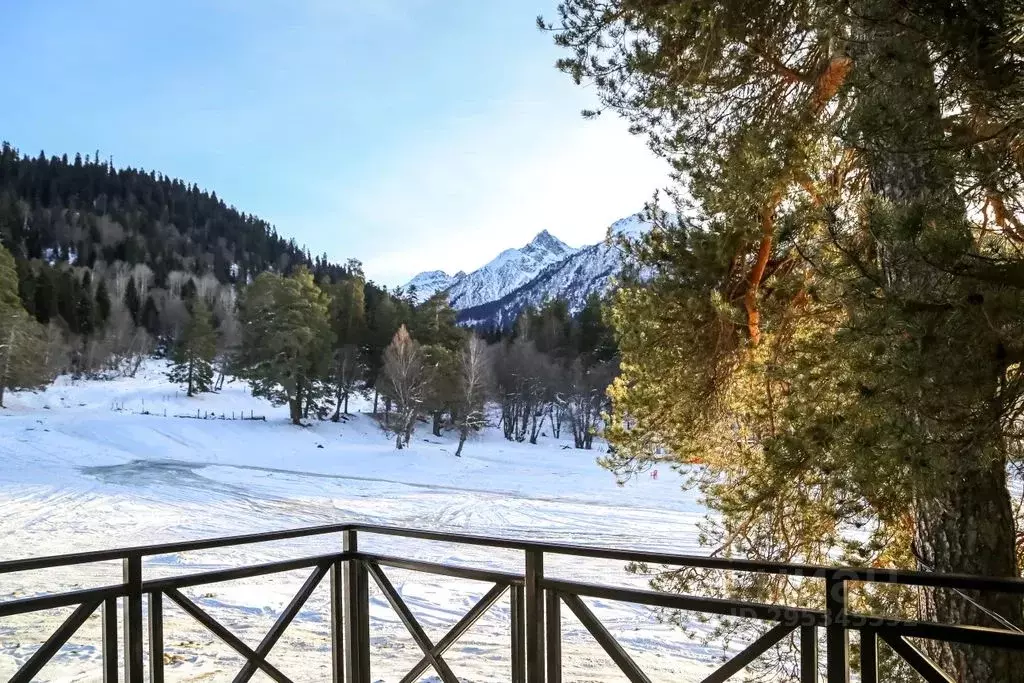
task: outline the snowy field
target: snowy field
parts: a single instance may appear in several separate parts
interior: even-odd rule
[[[399,452],[373,419],[363,413],[342,424],[323,422],[304,429],[287,424],[287,411],[252,397],[243,383],[229,383],[221,393],[189,399],[165,381],[161,365],[153,362],[134,379],[73,382],[65,378],[43,393],[11,395],[0,417],[0,556],[5,559],[354,521],[430,529],[674,552],[696,552],[696,525],[703,512],[670,471],[617,486],[613,476],[594,463],[599,452],[568,449],[548,437],[536,446],[506,442],[494,428],[468,443],[462,458],[455,458],[453,439],[437,439],[421,424],[410,449]],[[590,607],[654,681],[697,681],[706,675],[723,653],[659,621],[648,607],[587,599]],[[184,590],[188,596],[254,648],[309,573],[305,570]],[[165,601],[166,678],[170,681],[231,681],[243,660],[174,605]],[[385,570],[435,643],[490,586],[485,584],[392,569]],[[321,584],[268,659],[296,681],[329,681],[329,623],[326,582]],[[500,681],[509,679],[509,615],[507,594],[444,656],[462,681]],[[341,538],[333,536],[151,558],[143,567],[147,578],[236,566],[337,550]],[[371,581],[372,672],[375,681],[397,681],[420,659],[420,651]],[[405,539],[360,536],[362,548],[438,562],[521,571],[522,554]],[[120,582],[119,563],[99,563],[84,567],[0,576],[0,600]],[[0,620],[0,680],[10,676],[70,612],[70,608]],[[624,678],[569,611],[563,608],[565,681],[618,681]],[[95,614],[44,670],[40,681],[100,681],[100,617]],[[628,574],[620,562],[549,558],[546,573],[564,578],[646,588],[644,579]],[[195,420],[175,416],[199,412],[267,415],[267,421]]]

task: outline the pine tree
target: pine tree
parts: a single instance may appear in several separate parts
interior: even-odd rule
[[[376,301],[370,309],[367,324],[365,347],[366,351],[366,366],[367,384],[374,387],[376,391],[383,363],[384,352],[390,343],[400,325],[401,315],[396,301],[385,293],[377,297]],[[377,397],[375,392],[374,413],[377,413]]]
[[[134,277],[129,277],[124,296],[124,303],[135,324],[138,325],[140,321],[140,316],[141,302],[136,282]]]
[[[438,292],[430,297],[414,308],[409,332],[424,346],[439,346],[449,350],[455,350],[459,348],[464,338],[464,331],[456,324],[456,312],[451,308],[446,292]]]
[[[1024,167],[1020,166],[1024,76],[1011,24],[1016,4],[1002,0],[926,3],[895,0],[753,3],[742,0],[565,0],[560,4],[556,41],[569,52],[559,65],[577,82],[592,82],[605,110],[621,113],[677,171],[679,214],[698,217],[699,225],[649,212],[657,226],[640,240],[625,240],[627,257],[648,280],[628,283],[616,294],[611,313],[622,356],[622,374],[614,383],[608,466],[624,474],[669,455],[680,464],[702,462],[695,479],[716,514],[708,539],[717,552],[764,560],[836,561],[980,575],[1018,576],[1017,529],[1006,474],[1020,464],[1018,407],[1023,400],[1024,290],[1017,275],[1024,265]],[[1016,625],[1024,620],[1021,600],[992,592],[968,596],[924,587],[917,614],[941,623],[988,625],[987,612]],[[1024,681],[1021,653],[926,642],[928,653],[961,682]],[[728,584],[743,597],[810,601],[796,586],[762,578]],[[661,588],[722,591],[722,583],[698,572],[662,577]],[[869,539],[849,539],[847,528],[869,529]]]
[[[301,266],[288,278],[269,272],[261,273],[245,291],[239,305],[239,320],[242,330],[242,340],[238,361],[240,376],[248,380],[255,395],[266,397],[277,405],[288,404],[292,423],[298,425],[309,412],[321,408],[332,343],[328,296],[314,283],[311,273]]]
[[[190,318],[175,346],[171,357],[173,364],[167,375],[171,382],[186,386],[187,396],[192,397],[195,393],[212,391],[213,375],[212,362],[216,353],[216,333],[213,327],[210,309],[200,297],[192,302]]]
[[[43,265],[40,269],[36,279],[35,296],[35,304],[34,309],[36,318],[41,324],[46,325],[58,314],[57,293],[57,288],[54,281],[55,271],[47,265]]]
[[[331,296],[330,314],[334,338],[334,347],[332,355],[331,382],[333,386],[335,409],[332,421],[340,421],[342,411],[348,414],[348,400],[362,374],[363,364],[359,347],[364,342],[366,335],[365,302],[365,283],[360,275],[354,275],[329,288]]]
[[[57,294],[58,313],[73,333],[78,334],[80,331],[78,319],[78,304],[80,296],[80,285],[69,268],[60,271]]]
[[[105,325],[110,316],[111,308],[111,302],[108,289],[105,280],[101,279],[97,287],[95,297],[97,319],[101,325]]]
[[[46,363],[46,345],[42,327],[25,311],[18,293],[18,277],[13,256],[0,244],[0,408],[4,407],[4,395],[7,390],[36,389],[46,385],[51,380]]]
[[[441,437],[446,415],[451,415],[455,408],[459,392],[459,353],[448,349],[439,344],[421,346],[429,382],[423,409],[431,416],[433,436]]]
[[[140,315],[142,325],[153,338],[158,338],[162,331],[159,311],[154,300],[153,296],[149,295],[147,299]]]
[[[84,336],[89,336],[96,330],[96,318],[95,301],[91,289],[91,279],[86,271],[86,276],[77,292],[77,299],[75,315],[78,327],[78,332]]]

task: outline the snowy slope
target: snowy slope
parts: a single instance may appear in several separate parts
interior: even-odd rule
[[[404,285],[403,289],[408,292],[415,288],[417,301],[423,301],[433,296],[436,292],[448,289],[467,275],[461,271],[453,276],[439,270],[421,272]]]
[[[437,291],[448,291],[451,305],[459,312],[458,319],[461,324],[484,327],[510,325],[525,306],[537,306],[547,299],[562,298],[568,300],[572,313],[580,310],[591,293],[605,294],[622,268],[621,255],[618,247],[606,241],[576,249],[570,248],[544,230],[522,249],[507,249],[484,267],[467,275],[463,273],[452,276],[438,270],[421,272],[404,286],[407,291],[411,285],[416,285],[417,297],[421,301]],[[650,228],[650,224],[638,213],[616,221],[608,228],[612,235],[638,236]]]
[[[622,256],[620,248],[608,240],[581,248],[563,260],[546,268],[530,281],[501,298],[459,311],[458,319],[460,323],[469,326],[507,326],[513,323],[521,310],[528,306],[538,306],[547,299],[562,298],[568,301],[570,313],[578,313],[591,293],[605,294],[622,268]],[[651,227],[639,213],[612,223],[609,229],[612,235],[624,235],[635,237]]]
[[[284,408],[273,408],[236,381],[219,394],[189,399],[165,381],[161,364],[152,361],[136,379],[99,382],[61,380],[43,394],[12,394],[0,419],[0,559],[205,537],[344,521],[357,521],[678,552],[699,552],[696,525],[704,511],[667,471],[657,481],[647,476],[617,487],[613,477],[593,462],[599,451],[563,450],[562,443],[544,436],[537,446],[506,442],[494,428],[468,443],[463,458],[455,458],[452,438],[436,438],[422,425],[408,450],[398,451],[370,415],[356,414],[347,422],[291,427]],[[591,607],[654,680],[700,681],[723,652],[699,644],[710,625],[694,624],[696,636],[660,622],[643,606],[592,600]],[[254,647],[309,573],[294,572],[188,589],[188,595]],[[165,608],[168,680],[231,680],[242,661],[176,607]],[[490,587],[480,583],[388,569],[388,574],[435,642]],[[274,650],[270,660],[296,680],[328,680],[330,629],[327,586],[322,584]],[[508,605],[505,597],[445,656],[462,681],[508,681]],[[143,568],[147,577],[269,561],[336,550],[338,538],[318,538],[151,558]],[[421,654],[375,586],[371,593],[372,662],[374,681],[397,681]],[[68,569],[0,576],[0,602],[60,588],[97,586],[121,580],[118,563],[98,563],[72,572]],[[363,540],[367,548],[439,562],[522,571],[519,554],[398,539]],[[0,621],[0,680],[10,677],[69,612],[55,610]],[[93,616],[36,680],[98,681],[100,619]],[[568,616],[564,624],[565,680],[614,681],[622,678],[589,634]],[[623,570],[622,563],[552,558],[549,575],[643,587],[646,581]],[[250,414],[267,416],[267,422],[193,419],[177,416]]]
[[[448,288],[450,303],[456,309],[463,309],[499,299],[532,279],[547,266],[561,261],[576,251],[543,229],[524,247],[506,249],[490,262],[467,275],[450,277],[442,271],[429,271],[419,274],[403,287],[408,290],[409,285],[415,284],[421,300],[427,296],[423,294],[425,288],[432,292]]]

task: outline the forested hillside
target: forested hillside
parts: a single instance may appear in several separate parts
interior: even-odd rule
[[[384,426],[395,433],[398,448],[407,444],[416,421],[429,418],[434,433],[454,428],[464,440],[487,423],[486,402],[500,402],[506,438],[535,442],[542,429],[572,429],[577,447],[589,448],[605,401],[604,390],[616,370],[614,343],[601,318],[601,301],[594,296],[575,319],[565,301],[553,300],[522,310],[514,326],[490,334],[490,346],[459,325],[444,292],[418,302],[414,292],[390,291],[366,280],[356,259],[339,265],[309,254],[266,222],[227,205],[213,193],[157,173],[115,168],[97,157],[24,157],[6,143],[0,156],[0,358],[0,406],[4,389],[41,388],[61,373],[95,377],[134,375],[144,358],[156,352],[174,361],[168,378],[191,395],[218,389],[230,373],[249,382],[254,394],[289,406],[292,420],[342,419],[354,391],[374,395],[374,412],[383,396]]]
[[[171,272],[178,270],[202,275],[210,272],[223,283],[239,274],[253,274],[269,269],[287,272],[296,265],[305,264],[336,279],[342,270],[326,262],[326,258],[313,259],[293,241],[279,236],[274,227],[257,217],[228,206],[215,193],[161,174],[132,168],[115,169],[109,162],[99,160],[99,155],[48,157],[42,152],[35,158],[24,156],[6,142],[0,151],[0,238],[18,260],[44,259],[51,262],[69,262],[92,268],[98,263],[146,264],[153,272],[154,286],[164,287]]]
[[[201,344],[223,375],[232,359],[242,334],[237,319],[237,298],[249,282],[266,271],[287,275],[305,268],[322,288],[355,279],[360,280],[364,318],[390,326],[381,336],[385,345],[405,315],[400,309],[396,319],[374,311],[386,299],[389,310],[411,307],[372,282],[363,282],[359,261],[337,264],[311,254],[265,221],[226,204],[215,193],[152,171],[116,167],[99,156],[25,156],[6,142],[0,151],[0,242],[13,257],[12,274],[4,284],[14,284],[27,321],[34,320],[39,326],[5,326],[7,378],[0,378],[0,388],[36,385],[60,372],[88,375],[133,373],[141,359],[151,352],[177,353],[185,332],[194,332],[194,303],[209,311],[210,338]],[[44,349],[38,359],[29,350]]]

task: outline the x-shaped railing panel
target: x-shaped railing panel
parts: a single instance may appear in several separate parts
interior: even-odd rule
[[[166,589],[164,593],[181,608],[230,647],[244,657],[246,661],[239,673],[233,678],[234,683],[246,683],[259,669],[279,683],[292,683],[290,679],[278,669],[267,661],[268,655],[314,591],[319,585],[330,569],[329,562],[317,566],[303,584],[298,593],[294,596],[256,648],[252,649],[195,603],[175,588]],[[162,617],[151,612],[151,630],[154,617],[158,620]],[[162,662],[152,661],[151,666],[162,668]],[[161,671],[153,676],[158,680],[162,680],[163,675]],[[155,651],[162,651],[162,642],[159,647],[150,647]]]
[[[370,561],[364,561],[364,565],[423,653],[419,662],[401,679],[402,683],[412,683],[418,679],[428,667],[433,667],[444,683],[458,683],[458,679],[444,659],[443,656],[472,625],[476,623],[509,588],[509,583],[496,583],[446,634],[436,645],[432,642],[406,604],[402,597],[377,563]]]
[[[93,601],[82,604],[76,609],[67,618],[25,663],[11,679],[11,683],[26,683],[33,680],[39,672],[78,630],[100,605],[103,601]]]

